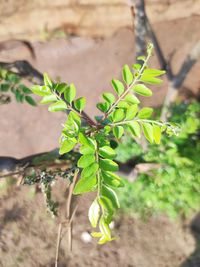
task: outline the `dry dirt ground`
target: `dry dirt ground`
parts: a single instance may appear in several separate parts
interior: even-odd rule
[[[198,257],[198,249],[195,242],[199,240],[197,236],[190,234],[189,222],[184,224],[173,222],[164,217],[153,217],[146,223],[139,220],[123,216],[116,218],[115,231],[119,239],[101,247],[97,246],[95,242],[85,244],[80,237],[82,232],[91,230],[87,218],[87,209],[90,202],[88,197],[81,202],[79,211],[76,216],[74,226],[74,238],[72,255],[68,255],[66,239],[63,239],[60,255],[60,267],[108,266],[143,267],[200,267],[200,262],[195,262]],[[88,38],[73,37],[67,40],[53,40],[47,43],[37,42],[33,44],[36,54],[36,61],[32,60],[26,48],[20,46],[0,53],[0,60],[29,59],[41,72],[46,71],[53,77],[60,76],[63,80],[76,83],[80,95],[86,95],[88,100],[87,111],[92,115],[97,112],[95,105],[101,91],[110,90],[109,84],[112,77],[120,77],[122,64],[134,62],[134,40],[131,29],[123,29],[107,40],[95,40]],[[42,195],[38,193],[35,198],[27,187],[11,189],[5,194],[0,196],[0,267],[52,267],[54,263],[57,225],[45,211]],[[8,106],[0,106],[0,155],[20,157],[53,149],[58,145],[58,139],[61,128],[61,124],[65,118],[65,114],[49,114],[46,107],[33,108],[26,105],[21,105],[13,103]],[[174,70],[178,71],[180,65],[187,53],[193,46],[200,36],[199,28],[200,18],[194,17],[158,25],[154,25],[161,44],[167,56],[172,56]],[[199,71],[200,62],[193,67],[190,75],[186,80],[183,89],[195,94],[199,91],[200,79]],[[162,88],[154,88],[155,97],[148,101],[148,105],[157,105],[161,104],[167,85],[166,80]],[[190,254],[195,255],[195,261],[186,261]],[[158,66],[155,56],[151,61],[154,66]],[[195,219],[195,224],[198,224],[198,219]],[[60,193],[58,188],[56,195]]]
[[[200,262],[197,254],[194,259],[186,260],[189,256],[199,252],[195,245],[195,239],[190,233],[190,227],[189,222],[182,223],[174,222],[163,216],[151,218],[145,222],[127,215],[121,215],[115,219],[114,232],[118,239],[108,244],[101,246],[97,245],[95,240],[86,244],[81,237],[83,233],[92,231],[87,218],[87,211],[91,200],[91,196],[85,196],[79,203],[79,208],[74,220],[73,233],[73,249],[72,253],[68,253],[68,246],[66,234],[63,238],[61,246],[58,266],[63,267],[83,267],[87,266],[96,267],[107,267],[105,266],[120,267],[198,267]],[[58,224],[45,210],[44,200],[40,192],[34,195],[32,190],[26,187],[16,188],[9,187],[8,191],[1,189],[1,203],[3,203],[0,208],[0,267],[53,267],[54,265]],[[64,185],[60,181],[55,193],[59,197],[61,207],[64,207]],[[195,218],[194,223],[198,224],[199,219]]]

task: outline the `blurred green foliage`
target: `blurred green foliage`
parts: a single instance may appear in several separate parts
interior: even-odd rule
[[[136,182],[130,182],[125,179],[126,186],[119,192],[119,196],[122,210],[131,213],[137,213],[142,216],[147,216],[156,213],[163,213],[173,218],[182,215],[186,216],[193,210],[198,210],[200,206],[200,122],[199,118],[200,110],[200,102],[193,102],[189,104],[185,103],[173,105],[171,109],[171,116],[170,121],[180,125],[181,131],[178,137],[176,136],[171,137],[163,136],[160,146],[153,145],[149,145],[148,151],[143,155],[138,144],[129,141],[122,144],[118,147],[119,159],[123,162],[132,158],[136,160],[139,156],[145,162],[151,163],[152,162],[161,164],[163,166],[150,172],[151,174],[143,173],[138,176]]]
[[[36,106],[37,105],[35,101],[31,96],[32,92],[27,86],[23,84],[21,77],[17,74],[10,71],[4,69],[0,69],[0,105],[2,104],[6,104],[10,102],[11,102],[11,95],[13,95],[17,102],[21,103],[26,102],[32,106]]]

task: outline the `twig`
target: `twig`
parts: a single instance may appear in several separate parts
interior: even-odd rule
[[[68,248],[70,253],[72,249],[72,225],[73,219],[77,210],[78,206],[77,204],[72,213],[71,212],[71,208],[72,200],[73,190],[75,186],[78,175],[78,170],[77,170],[74,175],[73,180],[69,188],[69,192],[66,204],[66,220],[63,220],[65,221],[59,223],[58,234],[57,239],[56,254],[55,263],[55,267],[58,267],[58,261],[60,246],[62,238],[62,233],[63,225],[67,228],[68,236]]]
[[[62,229],[62,223],[59,223],[58,232],[57,238],[56,253],[55,263],[55,267],[58,267],[58,263],[59,253],[61,241]]]
[[[29,77],[36,78],[37,81],[35,82],[42,83],[43,81],[43,75],[28,62],[29,61],[23,60],[16,60],[18,61],[10,62],[0,62],[0,68],[5,68],[3,69],[11,70],[15,69],[17,70],[17,74],[21,76],[22,77]]]
[[[43,74],[40,72],[29,63],[28,61],[24,60],[16,60],[18,61],[10,62],[0,62],[0,68],[6,69],[10,71],[11,71],[14,69],[18,70],[17,71],[17,73],[15,73],[21,77],[27,78],[29,77],[37,79],[33,81],[32,82],[40,84],[43,84]],[[97,125],[96,124],[90,117],[90,116],[83,111],[82,114],[83,119],[89,124],[93,125]]]
[[[74,175],[73,181],[72,182],[69,188],[69,194],[67,199],[66,208],[66,219],[68,223],[67,227],[68,229],[68,246],[70,253],[72,250],[72,218],[71,220],[73,213],[74,215],[76,211],[76,209],[74,210],[75,212],[74,211],[71,215],[71,210],[72,198],[73,192],[76,182],[78,175],[78,170],[77,170]]]

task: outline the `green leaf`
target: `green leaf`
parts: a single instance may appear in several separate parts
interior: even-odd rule
[[[141,61],[139,60],[144,61],[146,60],[146,58],[143,54],[142,56],[138,56],[137,59],[137,60]]]
[[[113,79],[112,81],[112,85],[114,89],[118,96],[121,96],[123,94],[124,90],[124,86],[122,82],[118,80]]]
[[[123,76],[124,82],[128,85],[130,85],[132,83],[133,79],[133,75],[128,65],[124,65],[123,70]]]
[[[26,102],[33,106],[37,106],[37,104],[35,100],[30,96],[25,96],[25,98]]]
[[[19,87],[23,92],[25,94],[32,94],[32,91],[28,88],[22,84],[20,84]]]
[[[146,86],[142,84],[137,84],[139,85],[136,85],[132,88],[133,90],[134,91],[138,94],[143,96],[147,96],[147,97],[152,95],[152,91],[146,87]]]
[[[81,156],[79,160],[78,161],[77,166],[81,168],[85,168],[91,164],[95,162],[95,158],[94,154],[87,154],[82,156]]]
[[[62,111],[67,109],[67,106],[65,102],[61,100],[57,101],[57,102],[50,105],[48,109],[48,111],[53,112]]]
[[[61,142],[61,146],[59,152],[59,154],[63,155],[63,154],[67,153],[73,149],[77,142],[75,138],[71,138],[69,139],[65,139],[65,140]]]
[[[138,114],[138,118],[143,119],[145,119],[151,117],[152,113],[153,113],[153,109],[148,107],[144,107],[146,108],[142,108],[139,112]]]
[[[126,101],[123,100],[119,102],[117,106],[118,108],[127,109],[129,107],[129,103]]]
[[[90,223],[91,223],[92,227],[94,227],[94,229],[97,225],[99,219],[100,213],[100,207],[98,203],[97,199],[95,199],[89,209],[88,215]]]
[[[81,177],[85,177],[94,176],[97,172],[99,168],[99,165],[95,162],[91,164],[85,168],[83,170],[81,173]]]
[[[95,148],[93,147],[86,146],[82,145],[80,148],[80,150],[79,150],[81,154],[85,155],[90,154],[95,154]]]
[[[63,94],[66,89],[67,91],[68,85],[66,83],[58,83],[60,84],[56,84],[55,89],[61,96],[62,92]]]
[[[140,79],[140,81],[150,84],[157,85],[161,84],[163,81],[161,79],[157,78],[154,77],[149,75],[143,74],[142,75]]]
[[[125,117],[125,113],[123,109],[116,109],[113,114],[113,122],[117,122],[122,121]]]
[[[107,112],[110,106],[108,102],[103,102],[105,103],[99,103],[96,105],[99,110],[103,112]]]
[[[97,146],[97,144],[95,140],[91,138],[86,136],[86,135],[81,132],[79,134],[79,142],[86,147],[88,147],[92,149],[93,150],[95,150]]]
[[[143,72],[144,75],[147,75],[155,77],[160,76],[166,73],[166,71],[162,70],[153,69],[147,68],[149,69],[145,69]]]
[[[124,128],[121,126],[116,126],[114,127],[113,128],[113,132],[114,136],[118,139],[120,139],[124,133]]]
[[[140,70],[142,66],[140,65],[142,64],[133,64],[132,67],[133,69],[138,71],[139,70]]]
[[[117,175],[111,172],[107,171],[102,171],[101,173],[103,180],[104,183],[109,186],[118,188],[119,187],[124,187],[124,184],[121,178]]]
[[[100,232],[92,232],[91,235],[92,237],[97,238],[98,238],[102,237],[102,233]]]
[[[112,220],[112,219],[114,212],[114,208],[110,199],[104,196],[101,196],[99,200],[99,204],[100,204],[105,222],[109,224]]]
[[[44,79],[44,83],[46,86],[51,88],[52,86],[53,85],[51,80],[47,73],[44,73],[43,77]]]
[[[71,111],[68,116],[68,122],[72,124],[76,123],[76,124],[78,128],[79,129],[81,125],[81,120],[78,114],[73,111]]]
[[[99,166],[102,170],[107,171],[118,171],[118,164],[115,162],[109,159],[100,159],[99,162]]]
[[[69,85],[64,92],[64,97],[67,102],[71,104],[71,103],[74,99],[76,95],[76,89],[74,84],[73,83]]]
[[[85,97],[81,97],[79,98],[74,101],[74,105],[76,109],[80,112],[85,108],[86,102],[86,98]]]
[[[77,183],[76,184],[74,189],[73,194],[78,195],[76,194],[81,194],[89,192],[94,191],[95,187],[97,183],[97,181],[96,176],[91,176],[93,175],[86,177],[81,177]]]
[[[126,101],[132,104],[139,104],[140,102],[140,101],[137,97],[132,94],[127,94],[125,98]]]
[[[99,228],[103,236],[99,241],[99,242],[97,243],[102,244],[106,242],[111,240],[111,235],[110,230],[108,225],[104,220],[102,216],[99,223]]]
[[[3,92],[8,92],[8,91],[10,88],[10,84],[6,83],[2,83],[4,84],[0,84],[0,91]],[[31,92],[32,94],[32,91]]]
[[[132,120],[136,115],[138,111],[138,105],[135,104],[135,105],[130,106],[126,111],[126,120]]]
[[[55,95],[51,94],[50,95],[44,96],[40,102],[40,104],[46,104],[51,103],[57,101],[57,97]]]
[[[114,208],[120,208],[119,200],[118,199],[117,195],[113,189],[107,186],[103,185],[102,188],[102,195],[110,199]]]
[[[102,146],[104,147],[99,148],[99,155],[104,158],[110,159],[114,159],[116,157],[116,153],[111,147],[107,146]]]
[[[44,86],[35,85],[31,87],[31,91],[35,94],[41,96],[45,96],[51,94],[51,92],[49,88],[50,87]]]
[[[140,130],[140,126],[138,122],[134,121],[129,123],[128,124],[129,128],[132,134],[136,137],[140,137],[141,135]]]
[[[153,124],[153,134],[154,140],[156,144],[160,144],[161,136],[161,127],[155,124]]]
[[[153,132],[153,126],[149,123],[142,123],[143,132],[147,140],[151,143],[153,143],[154,139]]]
[[[107,93],[103,93],[102,98],[103,96],[103,99],[111,105],[115,102],[115,97],[112,93],[106,92]]]

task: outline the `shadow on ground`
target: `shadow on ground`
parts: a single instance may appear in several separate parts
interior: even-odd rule
[[[194,252],[190,255],[186,261],[182,263],[180,267],[199,267],[200,265],[200,212],[193,220],[190,226],[191,228],[191,232],[195,239],[196,243],[196,247]]]

